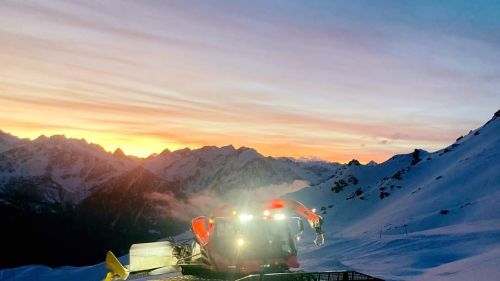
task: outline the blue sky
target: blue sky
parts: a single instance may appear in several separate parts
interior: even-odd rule
[[[265,154],[274,156],[315,157],[345,162],[352,158],[381,161],[396,153],[405,153],[416,147],[432,150],[445,146],[459,136],[487,121],[500,105],[500,2],[494,1],[80,1],[1,1],[0,6],[0,119],[1,129],[23,137],[34,138],[41,134],[63,134],[96,142],[111,150],[120,147],[127,153],[143,156],[162,150],[217,145],[251,146]]]

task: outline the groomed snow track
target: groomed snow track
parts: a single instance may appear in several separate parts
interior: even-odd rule
[[[245,277],[237,279],[214,279],[201,277],[197,276],[185,275],[160,279],[153,279],[150,281],[345,281],[356,280],[361,281],[365,280],[378,281],[385,281],[382,279],[376,278],[368,275],[353,271],[333,271],[329,272],[307,272],[285,273],[259,274],[245,276]]]

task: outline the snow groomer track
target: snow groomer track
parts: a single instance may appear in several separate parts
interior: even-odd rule
[[[384,281],[384,280],[354,271],[333,271],[329,272],[308,272],[286,273],[262,274],[249,275],[238,279],[227,278],[223,279],[213,279],[187,275],[156,279],[151,279],[151,281],[230,281],[289,281],[336,281],[363,280]]]

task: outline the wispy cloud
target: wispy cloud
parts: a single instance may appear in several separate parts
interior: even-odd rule
[[[127,153],[145,155],[168,148],[174,149],[186,146],[221,145],[250,146],[269,156],[314,156],[339,161],[353,159],[382,161],[393,154],[419,147],[430,150],[441,147],[488,118],[497,108],[500,71],[500,40],[494,31],[500,21],[491,15],[491,7],[474,7],[474,13],[484,15],[481,19],[472,18],[468,4],[456,5],[452,2],[438,5],[381,3],[381,8],[346,2],[317,1],[313,3],[268,1],[249,3],[242,2],[170,1],[166,3],[149,1],[134,2],[46,1],[31,2],[3,1],[0,6],[0,125],[3,130],[25,137],[54,133],[86,138],[111,150],[121,146]],[[428,14],[437,14],[445,24],[429,24],[436,20]]]

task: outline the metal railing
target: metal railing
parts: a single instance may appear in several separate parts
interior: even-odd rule
[[[363,280],[382,281],[384,280],[354,271],[332,271],[330,272],[307,272],[285,273],[259,274],[251,275],[235,280],[238,281],[344,281],[357,280],[361,281]]]

